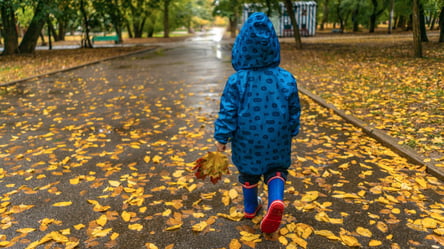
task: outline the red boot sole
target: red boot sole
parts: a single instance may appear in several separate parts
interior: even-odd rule
[[[260,228],[262,232],[267,233],[272,233],[279,229],[281,223],[282,217],[284,210],[284,204],[281,200],[276,200],[271,203],[271,204],[267,212],[260,225]]]

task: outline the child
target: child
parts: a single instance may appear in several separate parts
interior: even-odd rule
[[[232,161],[240,173],[239,180],[243,187],[245,218],[254,218],[261,207],[261,200],[258,196],[258,183],[264,176],[264,181],[268,186],[268,210],[260,225],[262,232],[267,233],[273,233],[279,228],[284,210],[283,193],[289,167],[291,163],[291,140],[299,131],[300,106],[296,81],[292,74],[279,67],[280,61],[280,46],[278,38],[271,22],[264,13],[254,13],[246,21],[235,41],[232,51],[232,65],[236,72],[229,77],[221,98],[219,116],[215,123],[215,138],[218,151],[224,151],[228,142],[232,142]]]

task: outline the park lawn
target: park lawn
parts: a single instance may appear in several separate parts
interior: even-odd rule
[[[444,44],[440,44],[435,41],[423,44],[425,58],[419,59],[413,57],[411,36],[398,36],[382,35],[374,37],[366,35],[360,36],[348,36],[332,38],[305,39],[303,50],[296,50],[292,48],[292,42],[284,43],[282,47],[282,66],[292,72],[298,78],[298,83],[337,107],[398,139],[399,143],[412,148],[424,156],[425,160],[435,163],[439,166],[443,166],[444,152]]]

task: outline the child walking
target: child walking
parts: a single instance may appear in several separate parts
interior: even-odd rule
[[[261,231],[265,233],[273,233],[279,228],[285,207],[283,200],[285,182],[287,178],[288,169],[291,164],[291,139],[299,133],[299,120],[301,111],[296,81],[292,74],[279,67],[280,61],[280,45],[272,23],[264,13],[254,13],[246,21],[236,39],[232,49],[232,65],[236,72],[227,80],[220,102],[220,109],[218,118],[215,122],[215,135],[217,151],[225,151],[227,142],[231,142],[232,150],[232,161],[240,173],[238,177],[243,189],[245,218],[253,218],[261,208],[262,204],[258,194],[258,182],[262,180],[268,185],[268,207],[267,212],[260,224]]]

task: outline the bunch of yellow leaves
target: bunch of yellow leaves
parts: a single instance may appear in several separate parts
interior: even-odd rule
[[[208,152],[207,154],[195,161],[195,165],[192,170],[196,170],[195,175],[198,179],[205,179],[206,176],[209,176],[212,183],[214,184],[218,182],[221,178],[223,174],[229,174],[228,163],[228,157],[224,153],[220,152]]]

